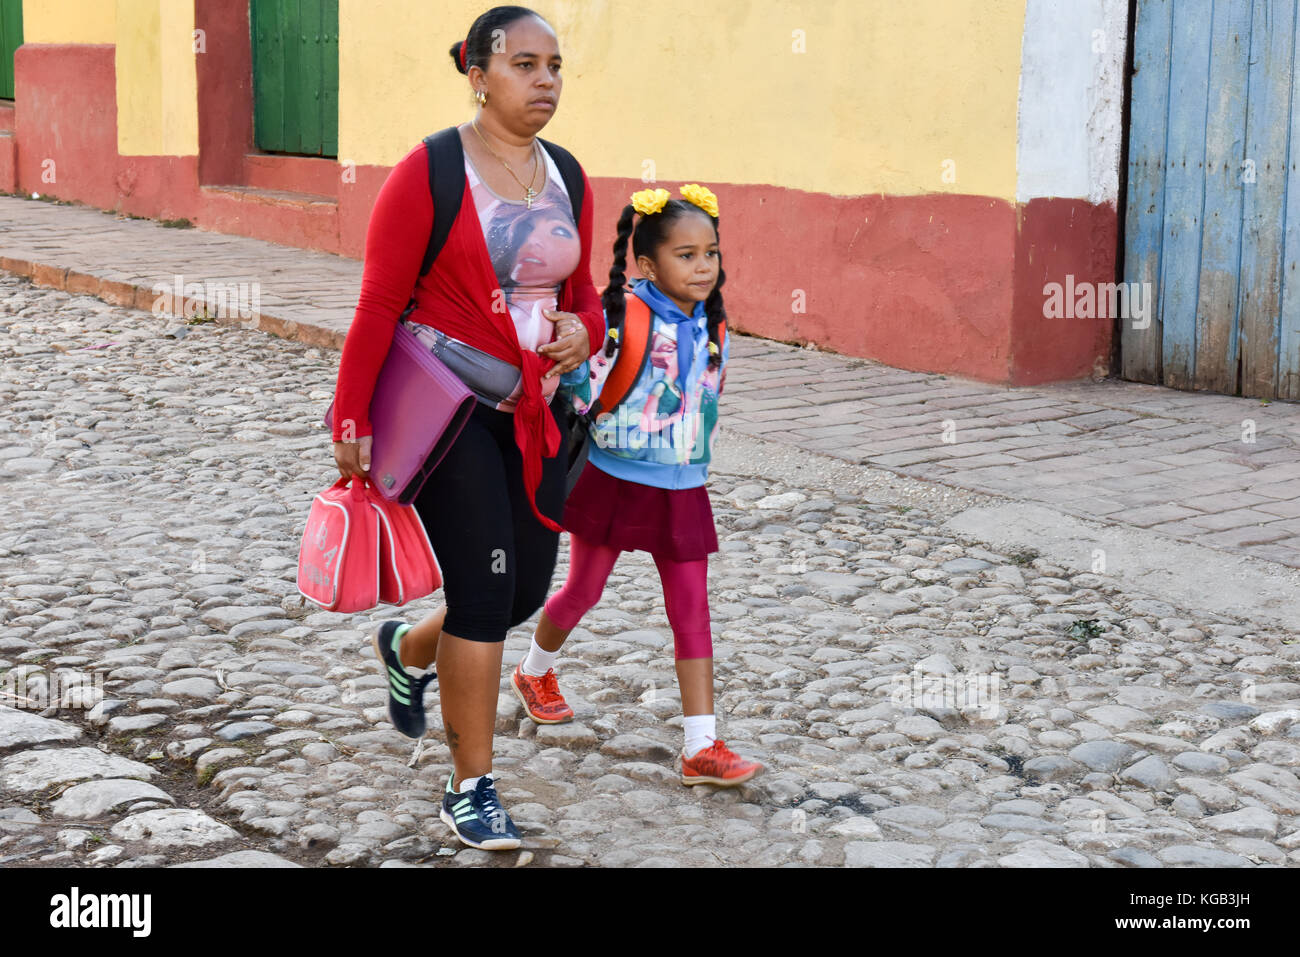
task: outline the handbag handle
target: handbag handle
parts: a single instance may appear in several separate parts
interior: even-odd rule
[[[357,503],[365,501],[372,489],[368,481],[354,476],[350,478],[346,477],[341,477],[332,485],[331,490],[337,490],[346,488],[350,485],[350,489],[353,500]]]

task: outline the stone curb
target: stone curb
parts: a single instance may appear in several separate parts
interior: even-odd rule
[[[114,280],[64,267],[15,258],[0,256],[0,270],[31,280],[35,285],[81,295],[88,295],[113,305],[128,307],[176,319],[186,318],[181,311],[174,311],[171,292],[159,294],[152,286]],[[226,325],[238,325],[309,345],[341,351],[347,334],[324,326],[284,317],[262,310],[247,318],[235,316],[217,316],[214,321]]]

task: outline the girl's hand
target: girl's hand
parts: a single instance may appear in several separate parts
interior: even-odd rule
[[[556,324],[557,339],[540,347],[536,350],[542,356],[553,359],[556,364],[544,377],[548,379],[564,374],[580,366],[588,357],[590,350],[589,338],[585,325],[578,316],[572,313],[543,309],[543,316]]]
[[[333,442],[333,449],[335,461],[342,477],[346,479],[354,477],[367,479],[371,462],[372,436],[365,436],[354,442]]]

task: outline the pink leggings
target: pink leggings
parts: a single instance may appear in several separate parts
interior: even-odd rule
[[[667,614],[673,632],[675,659],[709,658],[713,656],[707,590],[707,558],[693,561],[677,562],[654,556],[663,589]],[[600,599],[607,580],[621,552],[610,546],[593,544],[570,534],[570,567],[565,586],[545,603],[545,612],[560,629],[571,630]]]

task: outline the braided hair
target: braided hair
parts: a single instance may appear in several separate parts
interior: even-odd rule
[[[530,16],[546,22],[541,15],[530,9],[522,6],[509,5],[493,7],[478,17],[472,24],[465,40],[458,42],[451,47],[449,52],[459,72],[467,75],[469,68],[477,66],[486,71],[493,50],[494,34],[499,30],[504,30],[516,22]]]
[[[604,351],[606,357],[612,357],[621,334],[626,310],[625,297],[627,246],[631,238],[634,258],[645,256],[652,258],[666,240],[669,228],[683,216],[695,213],[710,216],[701,207],[682,199],[670,199],[659,212],[643,216],[633,229],[633,219],[637,212],[631,203],[622,210],[617,226],[617,235],[613,250],[614,256],[609,275],[609,282],[602,294],[602,301],[609,329]],[[710,350],[709,368],[716,369],[721,365],[720,323],[727,317],[721,291],[725,281],[725,272],[722,267],[722,253],[718,250],[719,266],[718,281],[704,302],[709,340],[716,348]],[[709,216],[717,236],[719,219]]]

